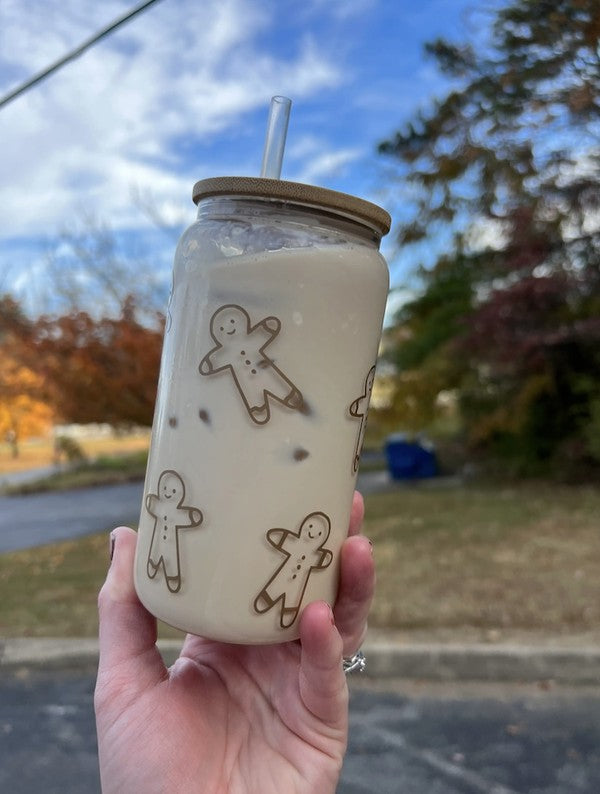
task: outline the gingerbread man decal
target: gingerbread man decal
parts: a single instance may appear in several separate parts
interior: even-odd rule
[[[200,373],[206,376],[228,371],[233,380],[251,420],[258,425],[265,425],[270,420],[270,401],[274,400],[294,410],[303,410],[304,402],[301,392],[264,352],[267,347],[280,332],[281,322],[277,317],[269,316],[252,326],[248,313],[240,305],[230,304],[219,308],[211,318],[210,329],[211,335],[216,344],[204,357],[199,366]]]
[[[368,410],[374,381],[375,371],[375,365],[369,371],[366,377],[364,387],[364,392],[360,397],[353,401],[349,408],[350,415],[361,420],[356,443],[353,464],[353,472],[357,473],[365,434]]]
[[[267,534],[267,541],[286,557],[254,601],[254,608],[259,613],[264,613],[280,603],[280,628],[289,628],[298,616],[304,594],[309,578],[313,572],[326,568],[331,564],[333,557],[332,552],[324,547],[330,532],[331,523],[329,517],[321,512],[314,512],[304,518],[297,533],[290,530],[277,528],[270,529]]]
[[[161,567],[163,571],[167,587],[171,593],[177,593],[181,587],[181,577],[179,547],[179,530],[198,527],[202,523],[203,517],[202,512],[197,508],[184,505],[185,493],[185,486],[179,474],[171,469],[161,472],[158,483],[158,493],[147,495],[145,501],[146,509],[155,520],[147,564],[147,575],[153,580]]]

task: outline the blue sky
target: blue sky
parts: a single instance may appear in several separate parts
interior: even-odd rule
[[[280,93],[293,100],[282,178],[350,192],[383,205],[394,214],[398,209],[388,162],[376,153],[377,144],[444,89],[443,81],[423,52],[423,43],[440,35],[459,39],[475,27],[474,0],[199,0],[162,0],[60,71],[0,110],[1,171],[0,190],[0,291],[13,290],[36,310],[31,285],[43,282],[47,256],[60,250],[59,233],[91,217],[111,227],[119,237],[150,251],[151,267],[167,276],[175,242],[157,231],[148,216],[148,204],[170,225],[187,225],[195,216],[190,192],[196,180],[213,175],[259,175],[270,96]],[[0,7],[0,94],[4,94],[133,7],[136,0],[27,0],[2,0]],[[392,234],[382,249],[390,261],[393,285],[403,285],[410,263],[394,250]]]

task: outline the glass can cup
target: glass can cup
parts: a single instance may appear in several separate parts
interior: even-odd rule
[[[388,291],[388,270],[378,244],[391,225],[389,215],[378,206],[349,195],[297,183],[261,178],[225,177],[198,181],[193,190],[199,216],[183,234],[176,249],[152,435],[140,518],[135,570],[136,589],[142,602],[156,617],[182,630],[221,641],[249,644],[274,643],[298,638],[300,610],[313,599],[335,603],[340,550],[347,533]]]

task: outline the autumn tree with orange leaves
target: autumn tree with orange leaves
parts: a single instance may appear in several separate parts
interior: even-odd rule
[[[32,324],[28,347],[37,359],[38,369],[44,380],[48,398],[64,421],[81,423],[104,422],[118,426],[151,425],[153,414],[162,345],[162,317],[157,315],[155,328],[150,328],[137,320],[135,301],[130,297],[125,301],[119,318],[105,317],[96,319],[86,312],[80,311],[56,318],[40,318]]]
[[[156,314],[154,328],[138,321],[135,300],[130,297],[124,300],[120,316],[95,318],[88,312],[76,311],[57,317],[41,317],[35,320],[27,320],[14,299],[6,296],[0,300],[0,404],[6,413],[0,413],[0,432],[3,427],[2,416],[12,417],[12,424],[5,420],[9,436],[26,434],[35,427],[35,417],[49,419],[52,413],[57,420],[79,423],[99,422],[112,424],[116,427],[149,426],[152,421],[162,345],[163,316]],[[15,417],[19,419],[18,429]]]
[[[44,434],[51,428],[54,412],[50,406],[36,397],[42,385],[42,379],[30,369],[21,365],[16,359],[11,356],[3,345],[0,357],[0,437],[10,444],[13,457],[19,457],[19,442],[24,438]]]
[[[0,300],[0,438],[9,443],[14,457],[18,457],[20,441],[24,438],[45,433],[51,426],[53,418],[53,409],[39,397],[43,390],[43,378],[24,363],[26,357],[23,345],[24,332],[27,327],[27,323],[18,305],[13,299],[6,297]]]

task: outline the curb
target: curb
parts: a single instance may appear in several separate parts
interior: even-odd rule
[[[363,647],[368,660],[368,676],[375,679],[396,678],[442,682],[498,682],[531,683],[545,681],[574,686],[600,685],[600,647],[593,646],[570,648],[551,646],[468,644],[413,644],[409,645],[378,642]]]
[[[571,686],[600,685],[600,646],[591,646],[574,648],[515,645],[463,644],[404,644],[379,641],[365,643],[363,650],[367,659],[367,667],[364,674],[365,679],[381,681],[396,679],[443,682],[533,683],[546,681]],[[77,667],[96,668],[98,658],[98,641],[94,639],[0,639],[0,670],[30,669],[40,671],[57,670]],[[176,640],[164,640],[157,643],[166,663],[171,664],[179,653],[181,642]]]

